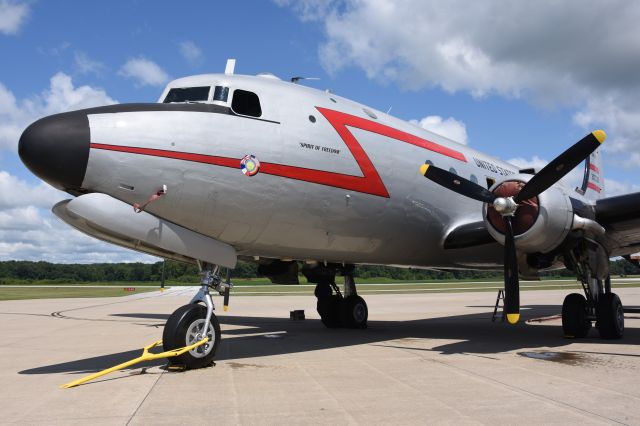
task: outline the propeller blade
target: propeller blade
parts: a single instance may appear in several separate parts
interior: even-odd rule
[[[485,203],[492,204],[497,197],[491,192],[485,188],[477,184],[448,171],[429,164],[423,164],[420,168],[421,174],[432,181],[446,188],[465,196]]]
[[[581,162],[584,160],[603,143],[606,138],[605,132],[601,130],[596,130],[585,137],[562,153],[536,174],[529,181],[513,199],[517,203],[535,197],[557,182]]]
[[[224,295],[223,308],[225,312],[228,311],[229,307],[230,289],[231,288],[227,287],[224,292]]]
[[[504,283],[505,291],[504,308],[509,324],[516,324],[519,320],[520,315],[519,289],[519,276],[515,244],[512,225],[512,216],[505,216],[504,218],[506,227],[504,251]]]

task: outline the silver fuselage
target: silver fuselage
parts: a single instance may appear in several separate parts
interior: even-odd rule
[[[141,203],[163,185],[167,185],[167,194],[147,207],[148,212],[235,247],[239,255],[289,259],[431,267],[477,267],[500,266],[502,252],[496,244],[479,249],[443,250],[442,243],[447,233],[459,224],[482,220],[482,203],[462,197],[428,181],[419,172],[419,166],[428,160],[445,169],[452,168],[467,179],[473,175],[481,184],[518,172],[515,167],[409,123],[332,94],[276,80],[257,77],[217,75],[189,77],[193,84],[218,84],[222,81],[233,89],[249,90],[259,95],[262,107],[261,118],[215,112],[184,110],[174,104],[170,110],[146,110],[144,104],[128,110],[115,105],[109,112],[88,113],[91,143],[88,165],[82,186],[88,191],[104,193],[131,204]],[[255,155],[261,164],[260,172],[253,176],[242,174],[239,160],[247,154]],[[172,84],[185,84],[184,78]]]

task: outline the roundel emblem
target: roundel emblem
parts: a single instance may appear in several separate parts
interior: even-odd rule
[[[258,159],[253,155],[245,155],[240,162],[240,168],[243,173],[248,176],[252,176],[256,175],[259,171],[260,167],[260,163]]]

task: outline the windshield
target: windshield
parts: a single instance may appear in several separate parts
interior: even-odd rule
[[[164,103],[194,102],[198,102],[207,101],[210,88],[209,86],[204,86],[202,87],[174,88],[170,89],[170,90],[163,102]]]

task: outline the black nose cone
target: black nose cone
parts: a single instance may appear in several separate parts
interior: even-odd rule
[[[23,163],[37,176],[58,189],[69,191],[73,191],[81,189],[87,166],[90,147],[90,134],[88,121],[86,113],[79,111],[47,116],[31,124],[22,134],[19,143],[18,152]]]

